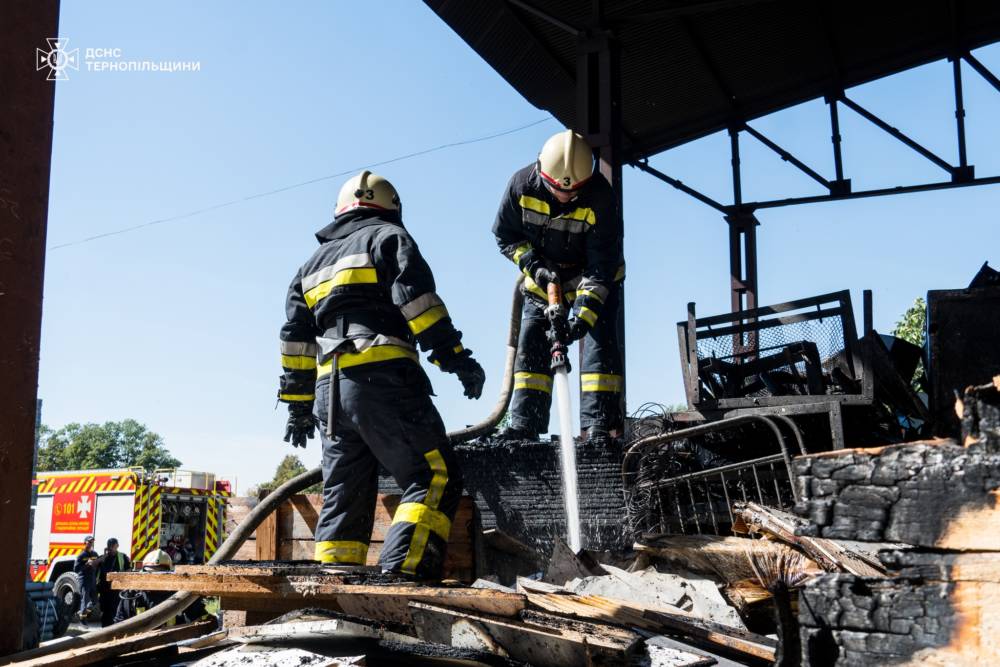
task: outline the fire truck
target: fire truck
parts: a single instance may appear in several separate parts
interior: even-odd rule
[[[65,471],[39,473],[36,480],[37,496],[29,568],[31,580],[38,582],[53,582],[56,597],[74,611],[79,600],[80,584],[73,572],[76,557],[83,549],[86,535],[95,536],[95,550],[102,553],[107,540],[113,537],[118,540],[120,551],[129,555],[133,563],[139,563],[151,551],[162,548],[172,555],[176,563],[201,564],[215,553],[222,537],[227,498],[232,496],[228,482],[215,480],[214,474],[179,470],[158,470],[149,474],[141,468]]]

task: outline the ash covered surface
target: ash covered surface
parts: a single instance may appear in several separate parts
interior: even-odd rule
[[[321,608],[304,608],[289,612],[263,624],[267,625],[278,625],[295,622],[308,622],[322,620],[343,620],[385,631],[401,634],[411,634],[413,629],[406,625],[386,620],[378,620],[355,616]]]

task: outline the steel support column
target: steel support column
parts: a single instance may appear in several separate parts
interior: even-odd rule
[[[757,307],[757,269],[756,230],[759,222],[753,214],[740,212],[726,215],[725,219],[729,226],[729,240],[731,300],[731,312],[739,312]]]
[[[0,526],[5,542],[0,558],[0,656],[20,650],[28,553],[28,532],[35,429],[43,276],[55,82],[46,81],[46,71],[36,71],[36,48],[46,48],[46,39],[58,35],[58,0],[8,0],[0,5],[0,61],[3,65],[3,78],[0,82],[0,323],[0,487],[4,499],[0,504]]]
[[[618,46],[612,36],[602,28],[601,1],[593,0],[593,25],[577,42],[577,131],[581,132],[596,152],[599,170],[612,186],[617,214],[621,218],[623,205],[622,184],[622,139],[620,93],[620,64]],[[624,372],[625,348],[625,300],[622,294],[617,324]],[[623,389],[622,396],[622,414],[625,414],[625,393]],[[624,425],[615,425],[619,431]]]

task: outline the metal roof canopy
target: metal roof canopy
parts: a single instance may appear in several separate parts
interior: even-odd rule
[[[967,161],[962,94],[962,60],[1000,92],[1000,80],[971,54],[971,50],[1000,40],[1000,3],[993,0],[878,1],[844,0],[575,0],[424,0],[427,4],[528,101],[550,112],[565,125],[581,131],[598,151],[602,169],[621,197],[620,169],[624,162],[641,169],[720,211],[729,224],[732,303],[733,311],[756,307],[756,210],[781,206],[1000,182],[1000,177],[977,178]],[[953,62],[958,165],[945,161],[848,97],[844,91],[850,87],[945,58]],[[844,174],[840,150],[839,107],[849,108],[945,171],[949,180],[856,192]],[[835,175],[828,179],[749,125],[748,121],[821,96],[829,103]],[[647,157],[721,130],[730,133],[733,202],[722,204],[646,164]],[[744,203],[741,192],[739,142],[745,132],[826,188],[826,194]]]

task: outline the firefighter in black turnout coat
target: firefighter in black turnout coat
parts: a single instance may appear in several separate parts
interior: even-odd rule
[[[440,578],[451,525],[462,490],[461,476],[439,415],[431,400],[431,386],[418,360],[417,346],[430,353],[429,360],[443,371],[456,374],[469,398],[479,398],[485,379],[484,371],[463,345],[446,308],[436,293],[432,273],[402,222],[400,200],[394,187],[385,179],[366,170],[345,183],[338,197],[334,221],[316,234],[320,246],[298,272],[290,285],[286,305],[287,321],[280,333],[282,368],[279,399],[288,404],[289,418],[285,440],[304,447],[318,421],[323,447],[323,504],[315,534],[315,558],[324,563],[364,565],[373,526],[379,462],[393,475],[403,494],[379,558],[382,570],[424,579]]]
[[[617,324],[624,272],[623,233],[611,186],[600,173],[595,173],[592,149],[580,135],[567,130],[552,136],[544,145],[537,161],[512,175],[492,229],[502,254],[515,263],[525,275],[523,289],[525,296],[515,373],[510,426],[498,435],[504,439],[534,439],[548,428],[553,376],[550,367],[550,344],[547,340],[546,289],[551,281],[561,282],[566,305],[572,309],[569,321],[569,339],[583,341],[581,380],[581,425],[594,445],[607,445],[610,431],[622,429],[621,398],[623,379]]]

